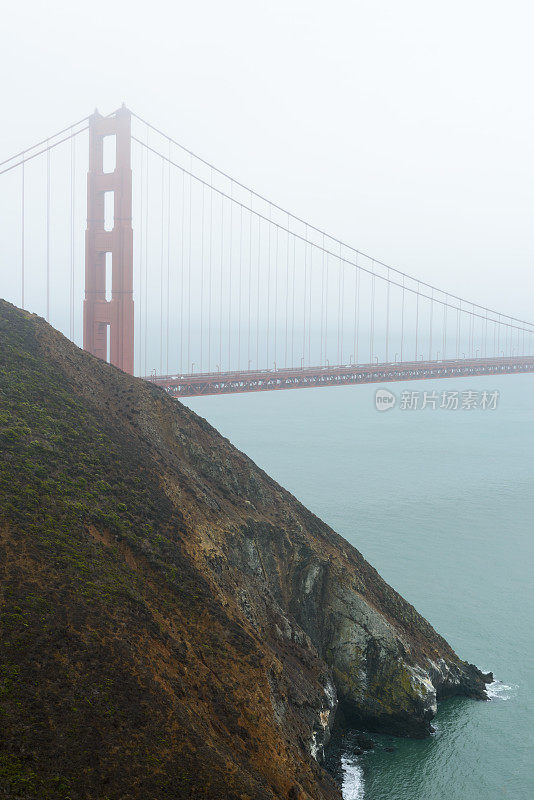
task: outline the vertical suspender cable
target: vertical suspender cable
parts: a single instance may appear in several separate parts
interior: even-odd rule
[[[471,358],[474,357],[474,348],[475,330],[474,325],[475,321],[474,312],[474,306],[472,303],[472,308],[470,314],[470,331],[471,341],[469,354]]]
[[[233,258],[233,182],[230,183],[230,224],[229,247],[229,268],[228,291],[228,369],[230,372],[231,366],[231,323],[232,301],[232,280]]]
[[[313,247],[310,242],[310,246],[309,250],[310,254],[309,270],[309,303],[308,326],[308,365],[311,366],[311,336],[312,302],[313,278]]]
[[[457,314],[456,337],[456,359],[459,360],[460,345],[461,323],[461,300],[457,309]]]
[[[74,340],[74,248],[75,226],[74,212],[75,204],[75,139],[72,135],[71,141],[70,180],[70,263],[69,286],[69,327],[70,339]]]
[[[25,164],[23,160],[22,164],[21,175],[21,253],[21,307],[25,309]]]
[[[433,288],[430,300],[430,326],[428,340],[428,360],[432,362],[432,327],[434,312],[434,290]]]
[[[200,301],[200,348],[199,371],[203,373],[203,324],[204,278],[204,238],[205,216],[205,186],[203,182],[202,187],[202,203],[201,226],[201,278]]]
[[[238,370],[240,369],[241,363],[241,320],[242,298],[242,261],[243,239],[243,207],[241,204],[240,209],[240,228],[239,251],[239,270],[238,293]]]
[[[139,291],[138,314],[138,353],[139,375],[143,375],[142,368],[142,338],[141,334],[142,328],[142,318],[143,290],[143,232],[144,218],[143,214],[144,206],[143,202],[144,184],[144,165],[145,151],[143,147],[140,150],[140,194],[139,247]],[[146,151],[147,156],[148,158],[148,151]]]
[[[168,193],[167,204],[167,292],[166,315],[166,374],[169,375],[169,340],[170,306],[170,245],[171,213],[171,165],[170,161],[171,157],[171,143],[169,139],[169,153],[168,176],[168,184],[167,189]]]
[[[340,259],[341,281],[340,304],[341,317],[340,324],[340,359],[339,363],[343,364],[343,353],[344,331],[344,307],[345,303],[344,290],[345,266],[345,262],[342,256],[342,247],[340,243]]]
[[[271,230],[272,226],[270,225],[272,208],[269,204],[269,223],[267,226],[268,239],[267,254],[267,287],[266,291],[267,295],[267,309],[266,332],[266,369],[269,369],[269,348],[270,326],[270,297],[271,293],[270,288],[271,266]]]
[[[303,304],[303,346],[302,350],[303,356],[301,363],[303,366],[304,362],[305,351],[306,333],[306,312],[307,290],[307,245],[308,231],[308,227],[306,224],[305,229],[304,256],[304,281]]]
[[[160,374],[163,374],[163,303],[164,283],[163,279],[164,267],[164,211],[165,187],[165,162],[163,158],[161,160],[161,241],[160,264]]]
[[[405,281],[405,277],[403,274],[402,281],[402,295],[401,318],[401,332],[400,355],[400,361],[403,362],[404,340],[404,322],[405,300],[405,287],[404,283]]]
[[[323,341],[324,319],[324,295],[325,273],[325,263],[324,240],[324,234],[323,236],[323,244],[321,256],[322,257],[321,276],[321,304],[320,327],[320,366],[323,366]]]
[[[277,342],[278,304],[278,267],[279,245],[279,228],[277,225],[276,228],[275,261],[275,284],[274,293],[275,297],[274,318],[274,366],[276,370],[277,348]]]
[[[360,316],[359,312],[360,306],[360,296],[361,274],[359,267],[357,267],[356,270],[355,293],[355,317],[354,340],[354,363],[359,364],[359,328]],[[356,255],[356,263],[358,258]]]
[[[390,269],[388,266],[387,271],[387,290],[386,313],[386,333],[385,356],[385,360],[387,364],[389,361],[389,329],[390,307]]]
[[[353,309],[354,313],[353,330],[353,339],[352,358],[354,359],[354,363],[357,363],[356,349],[357,349],[356,345],[357,333],[356,335],[357,321],[357,312],[358,290],[358,280],[359,270],[357,266],[357,255],[356,257],[356,268],[354,272],[354,292]],[[349,363],[351,360],[349,358]]]
[[[249,215],[249,259],[248,282],[248,332],[247,355],[247,365],[246,369],[250,371],[251,360],[250,356],[251,350],[251,304],[252,282],[252,210]],[[250,199],[250,206],[252,209],[252,193]]]
[[[416,325],[415,348],[415,361],[419,360],[418,359],[418,337],[419,315],[419,292],[420,284],[418,280],[416,298]]]
[[[219,370],[222,369],[222,332],[223,310],[223,269],[224,247],[224,197],[221,195],[221,226],[220,249],[220,264],[219,287]]]
[[[149,156],[149,151],[147,148],[146,169],[146,197],[145,220],[145,261],[144,265],[145,275],[144,320],[144,374],[148,377],[148,286],[148,269],[149,247]],[[149,129],[147,125],[146,139],[148,147],[149,135]]]
[[[289,287],[289,262],[290,244],[289,221],[289,216],[288,214],[287,223],[286,248],[286,281],[285,304],[285,350],[284,365],[287,369],[288,363],[287,364],[288,345],[288,309]]]
[[[326,256],[326,268],[325,291],[325,340],[324,357],[325,365],[329,365],[327,349],[328,347],[328,301],[329,279],[329,254],[327,251]],[[324,247],[324,234],[323,236],[323,249]]]
[[[291,366],[294,367],[295,366],[294,357],[294,344],[295,322],[295,294],[296,272],[296,238],[297,237],[293,236],[293,261],[292,284],[292,319],[291,342]]]
[[[47,150],[46,193],[46,318],[49,323],[50,320],[50,150]]]
[[[183,372],[183,327],[184,305],[184,246],[185,224],[185,183],[186,177],[185,172],[182,172],[182,187],[181,210],[181,233],[180,256],[180,351],[179,368],[181,375]]]
[[[209,228],[209,278],[208,301],[208,371],[211,371],[211,327],[212,305],[212,283],[213,279],[212,270],[212,253],[213,249],[212,245],[213,235],[213,169],[210,170],[210,205]]]
[[[76,237],[75,233],[76,229],[76,140],[73,136],[72,142],[73,146],[72,153],[72,248],[71,259],[72,269],[71,292],[72,320],[72,338],[74,341],[75,333],[75,278],[76,272],[75,268],[76,250]]]
[[[257,255],[258,253],[257,262],[257,284],[256,321],[256,368],[259,369],[259,351],[260,329],[260,302],[261,280],[261,265],[262,261],[261,252],[262,226],[261,228],[262,218],[258,214],[258,232]]]
[[[338,297],[337,320],[337,355],[336,360],[338,365],[340,365],[341,361],[340,340],[341,332],[340,328],[342,315],[341,312],[341,304],[342,282],[342,269],[341,254],[338,259]]]
[[[371,287],[371,302],[370,325],[370,364],[373,360],[374,356],[374,317],[375,295],[375,263],[373,259],[372,264]]]
[[[443,307],[443,327],[442,350],[442,359],[446,361],[447,337],[447,321],[448,299],[448,295],[445,295],[445,301]]]
[[[187,371],[192,370],[191,351],[191,273],[192,251],[192,173],[193,165],[191,154],[190,161],[189,192],[188,237],[188,320],[187,343]]]
[[[229,239],[230,243],[229,248],[230,252],[230,256],[228,260],[228,372],[230,371],[232,354],[231,352],[232,340],[231,334],[232,322],[232,278],[233,254],[232,250],[233,246],[234,220],[234,205],[233,201],[234,191],[234,182],[230,181],[230,234]],[[222,274],[221,276],[221,296],[222,294]]]

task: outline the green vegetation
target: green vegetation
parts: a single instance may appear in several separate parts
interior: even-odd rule
[[[21,798],[28,800],[68,800],[79,796],[115,800],[122,795],[112,786],[121,782],[109,757],[117,740],[134,779],[146,784],[145,796],[185,797],[191,777],[169,754],[169,744],[162,750],[158,735],[170,710],[164,707],[161,691],[153,682],[149,662],[133,677],[131,663],[135,661],[137,649],[153,640],[166,647],[169,639],[157,616],[171,607],[175,615],[183,603],[190,617],[206,589],[177,547],[176,534],[182,523],[158,483],[147,445],[127,429],[127,416],[115,412],[121,405],[131,410],[135,404],[130,379],[117,373],[108,398],[110,413],[81,397],[80,386],[67,370],[53,369],[41,336],[43,324],[0,301],[0,564],[4,564],[0,596],[0,799]],[[160,576],[162,592],[155,600],[147,594],[146,569]],[[122,550],[126,547],[139,562],[139,569],[129,569]],[[122,733],[134,724],[134,733],[124,742]]]

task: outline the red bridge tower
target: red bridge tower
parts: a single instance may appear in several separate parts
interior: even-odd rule
[[[110,337],[109,350],[109,362],[133,375],[134,365],[133,243],[132,218],[131,125],[131,112],[124,106],[112,117],[103,117],[96,111],[89,120],[89,157],[87,219],[85,261],[85,289],[83,346],[85,350],[104,360],[108,360],[108,336]],[[116,154],[114,172],[104,173],[104,138],[115,136]],[[105,228],[105,195],[113,192],[114,219],[111,231]],[[111,253],[111,299],[106,298],[106,256]]]

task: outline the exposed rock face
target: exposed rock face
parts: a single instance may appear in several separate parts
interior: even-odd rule
[[[301,508],[300,527],[284,528],[249,523],[238,540],[233,538],[226,543],[227,562],[238,567],[240,574],[252,574],[257,580],[242,596],[248,608],[253,610],[259,586],[266,584],[279,607],[289,609],[291,616],[308,635],[319,654],[330,667],[337,698],[347,722],[373,730],[421,737],[432,731],[431,721],[437,710],[437,700],[449,695],[462,695],[485,699],[485,681],[491,680],[491,676],[483,676],[477,668],[460,660],[450,647],[414,609],[388,586],[356,550]]]
[[[336,714],[367,728],[417,736],[428,734],[439,698],[455,694],[483,699],[486,676],[462,660],[419,614],[388,585],[356,550],[313,515],[200,418],[152,386],[117,371],[78,350],[41,320],[0,301],[0,541],[2,652],[0,656],[0,774],[7,798],[204,798],[211,800],[335,800],[340,791],[319,764]]]

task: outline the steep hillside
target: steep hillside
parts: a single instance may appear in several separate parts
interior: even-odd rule
[[[452,693],[484,698],[484,676],[461,660],[418,613],[383,581],[356,550],[315,517],[200,418],[153,386],[124,374],[77,349],[42,320],[0,301],[0,725],[0,798],[139,800],[194,798],[238,800],[333,800],[341,795],[319,762],[339,703],[344,720],[403,734],[426,735],[439,698]]]

